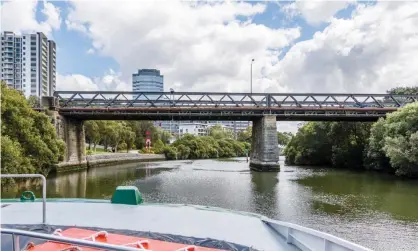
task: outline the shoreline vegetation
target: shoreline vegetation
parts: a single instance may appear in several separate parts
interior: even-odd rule
[[[286,164],[291,165],[330,166],[334,168],[350,169],[355,170],[371,170],[407,178],[418,178],[418,102],[407,105],[395,112],[389,114],[385,119],[381,118],[376,123],[356,122],[310,122],[304,125],[290,141],[285,148],[284,153],[286,160]],[[396,94],[418,94],[418,87],[410,88],[396,88],[389,91],[389,93]]]
[[[1,173],[40,173],[46,175],[54,168],[54,166],[64,159],[65,144],[62,140],[58,138],[54,127],[49,117],[45,114],[41,112],[34,111],[29,103],[30,99],[28,101],[19,91],[8,88],[3,81],[1,84]],[[9,179],[2,179],[1,183],[14,182]]]
[[[310,122],[301,128],[296,135],[278,132],[278,145],[286,145],[284,153],[288,165],[317,165],[358,170],[374,170],[393,174],[403,177],[418,177],[418,103],[416,102],[400,109],[375,123],[356,122]],[[196,136],[187,134],[170,144],[171,134],[154,125],[152,121],[85,121],[85,130],[88,156],[93,156],[100,151],[104,153],[114,152],[119,153],[136,149],[142,154],[163,154],[167,160],[223,158],[242,157],[249,155],[251,148],[251,127],[237,133],[236,138],[233,132],[217,125],[210,128],[207,136]],[[41,173],[46,175],[64,160],[65,143],[58,137],[49,117],[41,112],[34,111],[31,106],[31,97],[27,100],[20,92],[9,88],[2,82],[1,87],[1,117],[2,121],[1,142],[1,173]],[[387,92],[394,94],[418,94],[418,87],[396,88]],[[152,149],[148,152],[145,148],[145,139],[148,135],[152,140]],[[96,148],[98,144],[103,145],[103,149]]]

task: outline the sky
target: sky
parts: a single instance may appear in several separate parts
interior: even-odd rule
[[[41,1],[14,0],[1,2],[1,30],[13,31],[17,33],[41,31],[57,43],[57,90],[132,90],[132,74],[140,68],[158,68],[164,76],[166,90],[172,88],[178,91],[212,91],[249,92],[251,62],[253,58],[253,92],[279,92],[382,93],[395,86],[418,86],[418,1],[412,1],[302,1],[285,2],[281,1],[200,1],[152,0],[136,1],[132,0],[106,1],[93,0]]]

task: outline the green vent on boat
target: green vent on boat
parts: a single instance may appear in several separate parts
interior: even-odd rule
[[[113,194],[111,201],[111,203],[116,204],[139,205],[143,202],[142,196],[137,187],[133,186],[118,186]]]
[[[35,201],[36,198],[33,192],[31,191],[24,191],[21,195],[20,199],[22,202],[26,202],[30,201],[31,202]]]

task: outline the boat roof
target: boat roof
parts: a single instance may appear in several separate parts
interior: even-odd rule
[[[112,204],[108,201],[94,200],[49,200],[47,204],[47,216],[46,223],[50,225],[81,227],[89,227],[141,231],[204,238],[209,238],[238,244],[261,250],[301,250],[286,242],[285,238],[277,234],[275,230],[263,222],[260,215],[230,211],[212,207],[189,205],[155,204],[146,203],[139,205]],[[19,203],[12,202],[8,203],[3,200],[1,211],[2,216],[1,223],[9,225],[36,225],[42,223],[42,203],[35,202]]]

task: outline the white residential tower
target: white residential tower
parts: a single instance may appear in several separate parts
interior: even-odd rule
[[[1,35],[1,79],[6,82],[9,87],[19,90],[26,96],[34,96],[38,97],[47,96],[52,96],[56,87],[56,47],[55,42],[50,40],[41,32],[18,35],[12,32],[4,31]]]

